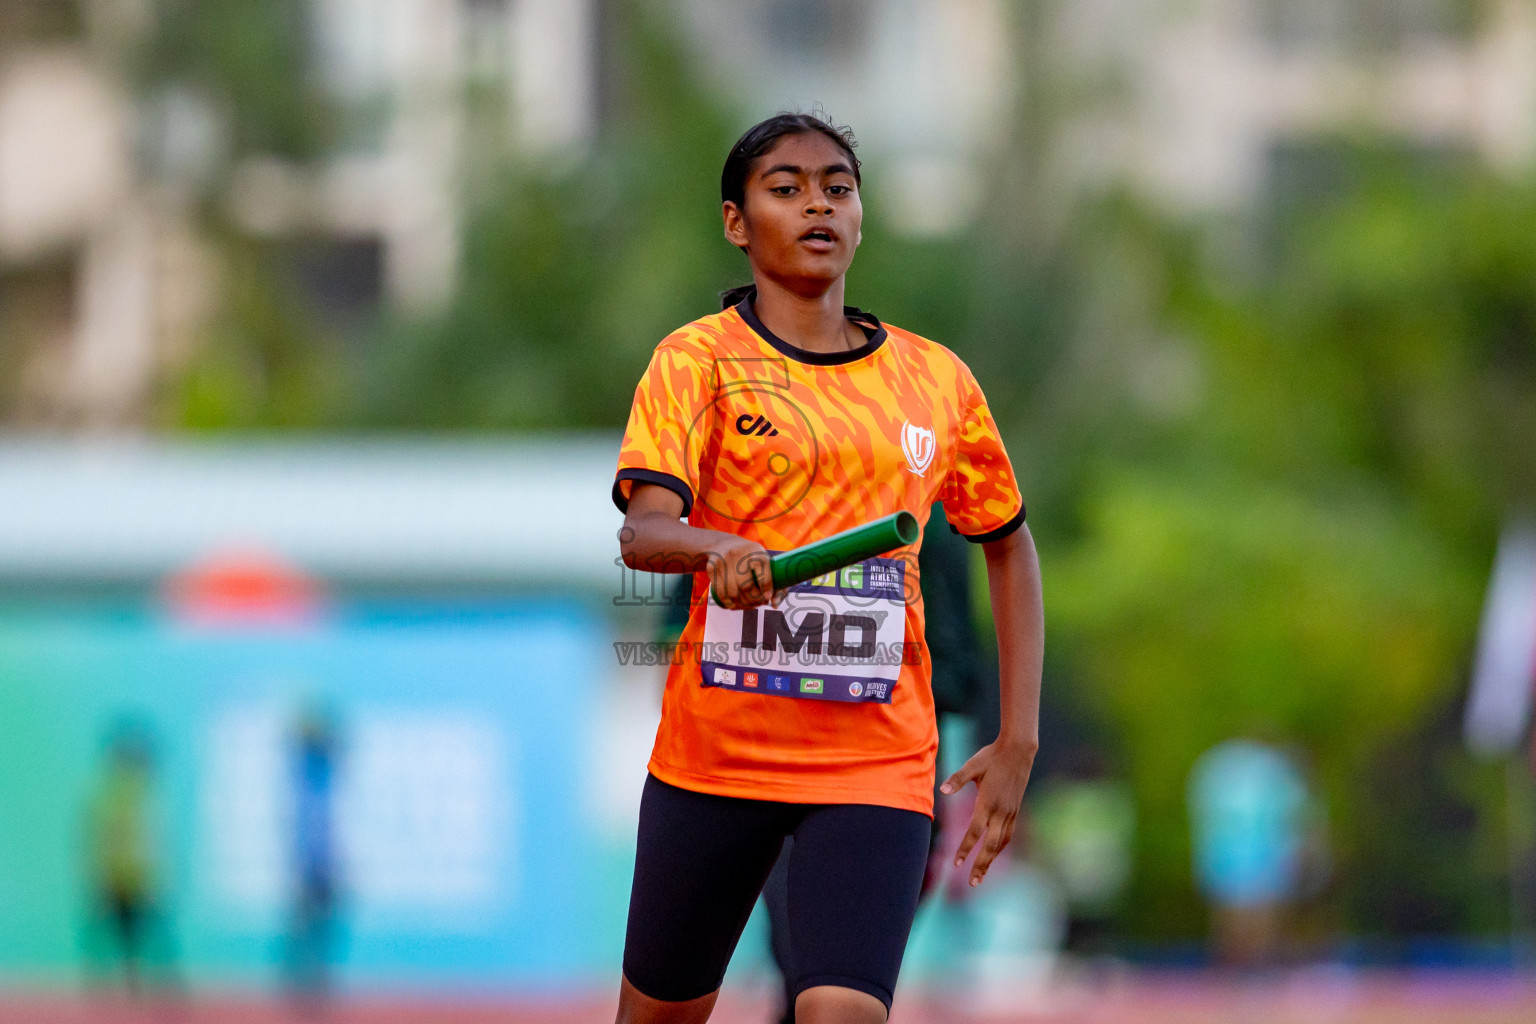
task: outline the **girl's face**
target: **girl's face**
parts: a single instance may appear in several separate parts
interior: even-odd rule
[[[745,186],[743,207],[727,200],[723,207],[725,234],[730,243],[746,250],[755,270],[801,294],[821,294],[847,272],[861,238],[862,208],[850,158],[837,144],[819,132],[785,136],[767,153],[756,160]]]

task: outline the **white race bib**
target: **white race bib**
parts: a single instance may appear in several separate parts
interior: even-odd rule
[[[727,610],[708,598],[703,645],[703,685],[746,692],[835,701],[888,703],[905,659],[917,653],[905,651],[906,563],[898,559],[873,558],[794,586],[778,608],[763,606],[745,611]]]

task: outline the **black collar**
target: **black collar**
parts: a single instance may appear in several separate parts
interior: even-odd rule
[[[778,351],[798,361],[813,365],[838,365],[857,361],[877,351],[888,337],[887,330],[875,316],[852,306],[844,306],[845,317],[863,330],[868,339],[866,343],[854,349],[842,352],[814,352],[797,347],[778,337],[765,326],[756,315],[753,304],[757,292],[753,289],[735,308],[751,329]]]

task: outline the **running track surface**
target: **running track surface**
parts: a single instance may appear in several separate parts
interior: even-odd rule
[[[1536,978],[1504,975],[1370,975],[1315,971],[1248,983],[1190,975],[1137,976],[1098,986],[1058,985],[1046,991],[991,994],[901,992],[890,1024],[1525,1024],[1536,1021]],[[280,1002],[197,997],[174,1004],[136,1004],[109,999],[0,993],[0,1020],[7,1024],[440,1024],[612,1024],[614,1001],[595,994],[562,1002],[486,1001],[357,1000],[335,1004],[320,1016],[302,1016]],[[768,1024],[769,999],[749,993],[726,993],[712,1018],[712,1024]]]

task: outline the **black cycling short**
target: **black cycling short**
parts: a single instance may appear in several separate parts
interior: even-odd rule
[[[699,998],[719,988],[731,956],[786,836],[795,838],[788,858],[790,939],[796,971],[793,993],[821,984],[853,988],[878,998],[889,1008],[917,904],[929,847],[931,819],[915,811],[859,804],[795,804],[726,797],[683,790],[650,776],[646,780],[640,811],[639,836],[623,963],[625,978],[644,995],[667,1002]]]

